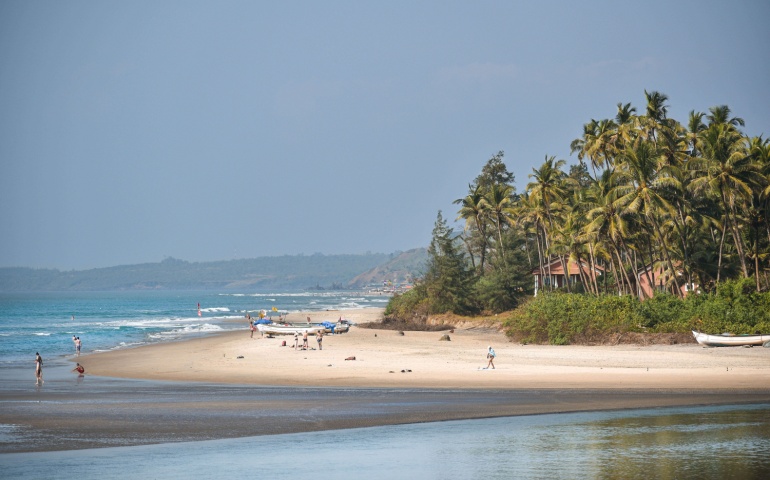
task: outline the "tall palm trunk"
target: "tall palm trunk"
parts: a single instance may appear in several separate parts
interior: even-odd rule
[[[594,292],[597,295],[599,295],[599,290],[596,271],[597,272],[595,256],[594,249],[594,243],[589,241],[589,259],[591,270],[591,280],[593,284]]]
[[[721,271],[722,267],[723,251],[725,240],[727,228],[723,221],[722,232],[720,240],[719,248],[718,261],[718,265],[716,283],[718,286],[720,282]]]
[[[680,297],[682,297],[682,293],[677,279],[677,275],[670,257],[669,252],[668,246],[656,220],[653,217],[651,220],[657,236],[659,240],[662,247],[663,253],[669,269],[671,273],[672,279],[676,289],[675,294]]]
[[[619,281],[621,282],[625,279],[625,283],[628,287],[628,291],[631,292],[633,291],[633,287],[629,279],[625,268],[624,268],[620,250],[615,242],[613,242],[613,250],[617,259],[618,265],[618,269],[621,273]],[[621,287],[621,291],[626,289],[622,288]]]
[[[725,210],[725,214],[727,226],[729,226],[740,261],[744,278],[748,278],[748,271],[745,259],[742,240],[738,231],[735,219],[735,214],[733,204],[727,198],[727,194],[723,189],[721,192],[722,200]]]

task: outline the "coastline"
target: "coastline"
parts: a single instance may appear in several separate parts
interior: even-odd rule
[[[770,388],[770,350],[759,348],[705,348],[696,344],[663,345],[571,346],[523,345],[511,343],[502,332],[486,328],[457,329],[453,332],[403,332],[352,327],[349,333],[324,336],[322,351],[313,336],[309,337],[309,350],[293,350],[294,336],[262,337],[257,331],[251,339],[245,318],[242,331],[233,331],[180,341],[155,344],[81,356],[80,361],[86,368],[89,375],[154,380],[272,386],[375,388],[509,389],[532,388],[577,389],[689,389],[701,391]],[[345,317],[355,323],[375,321],[383,314],[379,308],[344,311]],[[495,369],[485,369],[487,346],[496,350]],[[303,312],[292,315],[298,318],[329,317],[331,312]],[[449,334],[450,341],[439,340]]]
[[[0,423],[19,427],[11,442],[0,442],[0,452],[47,451],[204,440],[424,422],[588,411],[753,403],[770,404],[770,351],[762,348],[705,348],[695,345],[589,347],[518,345],[509,342],[502,332],[489,329],[460,329],[450,332],[404,332],[354,328],[348,333],[324,337],[322,351],[312,335],[308,341],[314,350],[294,351],[292,335],[264,339],[257,332],[252,340],[244,318],[242,330],[178,341],[83,355],[76,360],[86,367],[86,377],[78,382],[66,368],[48,373],[46,386],[33,391],[26,374],[21,388],[7,378],[0,394]],[[383,313],[378,309],[343,311],[345,318],[357,323],[375,320]],[[495,369],[484,370],[486,349],[491,345],[496,351]],[[340,313],[308,312],[291,315],[315,320]],[[447,333],[451,341],[438,340]]]

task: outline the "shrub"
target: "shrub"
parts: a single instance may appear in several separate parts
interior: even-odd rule
[[[508,337],[523,343],[547,343],[557,345],[576,343],[594,343],[613,334],[632,332],[669,333],[689,333],[692,329],[714,334],[725,332],[740,334],[761,332],[770,334],[770,293],[756,293],[750,281],[738,280],[724,283],[715,294],[691,295],[684,300],[665,293],[643,301],[631,296],[605,295],[601,296],[548,292],[529,299],[510,314],[504,323]]]

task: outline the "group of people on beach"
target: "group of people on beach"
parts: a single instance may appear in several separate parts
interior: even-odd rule
[[[299,333],[297,332],[294,333],[294,351],[299,349],[304,350],[309,350],[308,335],[308,330],[304,330],[302,338],[303,338],[303,344],[301,348],[299,346]],[[323,330],[316,331],[316,338],[318,345],[318,349],[322,351],[322,343],[324,334]]]
[[[43,360],[39,352],[36,352],[35,357],[35,367],[36,385],[40,386],[44,383],[43,376]],[[82,343],[80,337],[73,335],[72,340],[75,347],[75,353],[79,358],[82,348]],[[85,372],[85,368],[80,363],[76,363],[75,367],[71,371],[78,373],[78,377],[82,378]]]

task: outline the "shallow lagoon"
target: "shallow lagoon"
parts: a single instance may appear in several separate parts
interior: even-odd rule
[[[292,478],[302,475],[317,479],[334,478],[604,478],[646,479],[651,478],[765,478],[770,471],[770,404],[541,415],[389,426],[208,441],[70,451],[0,455],[4,478],[228,478]]]

